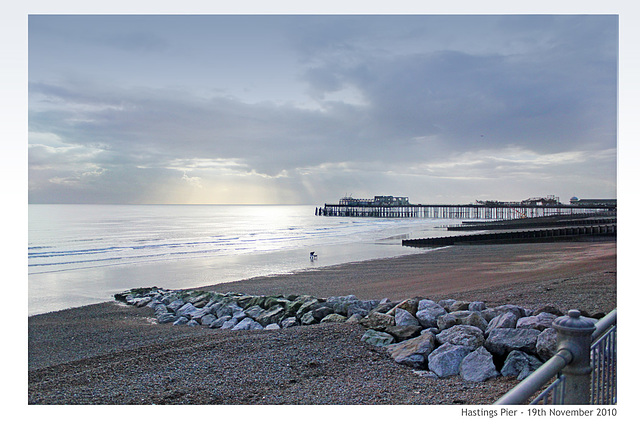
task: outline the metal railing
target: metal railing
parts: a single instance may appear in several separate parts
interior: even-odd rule
[[[617,330],[617,310],[614,310],[595,324],[581,316],[579,310],[570,310],[567,316],[557,318],[553,325],[558,332],[558,342],[557,353],[523,381],[498,400],[495,404],[523,404],[541,389],[555,376],[559,377],[529,404],[615,404],[617,400]]]

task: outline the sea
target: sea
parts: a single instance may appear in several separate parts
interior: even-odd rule
[[[301,205],[122,205],[29,204],[28,212],[28,313],[33,315],[113,300],[113,294],[132,288],[155,286],[167,289],[195,288],[257,277],[316,270],[326,266],[428,252],[424,249],[401,246],[402,239],[446,235],[445,226],[453,220],[364,218],[315,216],[315,206]],[[315,252],[317,259],[310,260],[310,252]]]

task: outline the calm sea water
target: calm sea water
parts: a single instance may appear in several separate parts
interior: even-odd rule
[[[312,206],[122,205],[29,205],[29,240],[28,251],[29,315],[111,300],[113,294],[133,287],[156,286],[171,289],[196,287],[266,275],[282,274],[336,264],[425,252],[424,250],[400,246],[403,238],[442,235],[438,227],[447,224],[447,220],[403,219],[380,219],[316,217]],[[319,258],[312,263],[309,258],[310,251],[315,251]]]

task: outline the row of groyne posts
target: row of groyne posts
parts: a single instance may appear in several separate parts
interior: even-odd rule
[[[459,205],[447,204],[419,204],[397,205],[389,206],[379,205],[325,204],[324,207],[316,207],[315,216],[358,217],[401,218],[465,219],[470,220],[508,220],[525,218],[564,215],[599,214],[608,213],[616,209],[597,205],[574,205],[570,204],[544,205],[507,204],[497,205],[475,204],[463,204]]]

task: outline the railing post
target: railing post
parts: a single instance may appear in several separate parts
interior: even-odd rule
[[[567,316],[560,317],[554,321],[553,326],[558,331],[558,338],[557,351],[566,350],[571,353],[572,359],[568,365],[562,370],[565,377],[565,391],[564,404],[579,405],[589,404],[590,400],[591,375],[590,356],[591,336],[595,328],[593,322],[581,316],[579,310],[570,310]]]

